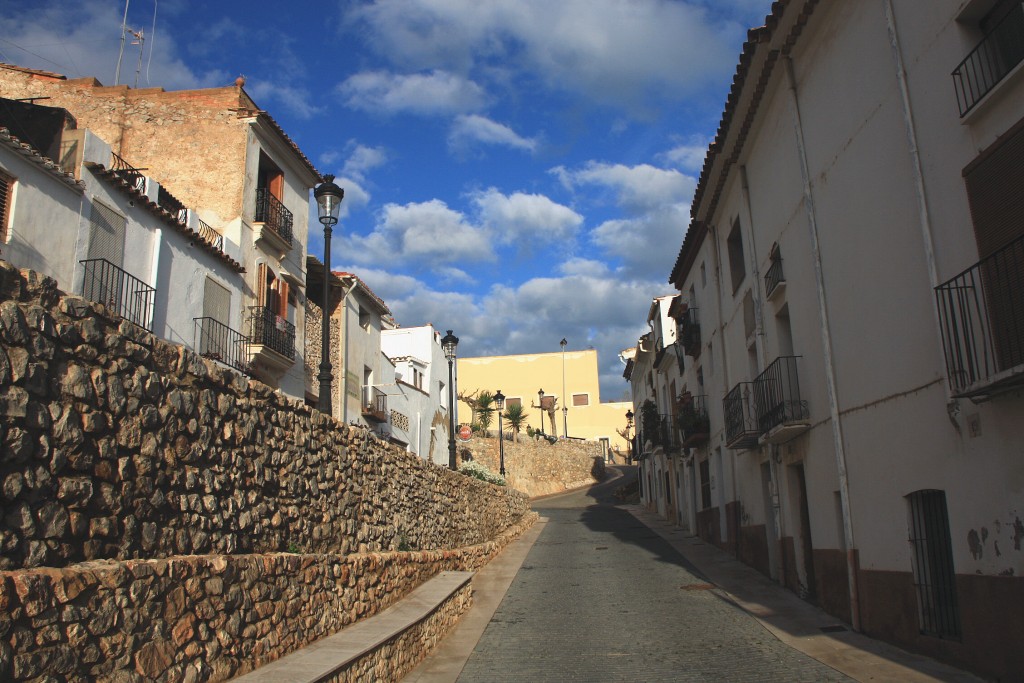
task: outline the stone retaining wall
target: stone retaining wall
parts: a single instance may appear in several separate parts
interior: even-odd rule
[[[287,551],[342,554],[383,550],[454,548],[484,542],[520,518],[528,506],[524,495],[475,481],[391,447],[363,428],[344,425],[261,384],[107,314],[103,307],[58,291],[53,280],[0,263],[0,494],[5,514],[0,521],[0,569],[61,565],[98,559],[156,558],[193,554],[230,554]]]
[[[383,609],[442,570],[476,570],[536,521],[532,512],[492,541],[452,550],[370,553],[349,555],[291,554],[188,556],[154,560],[100,561],[82,563],[61,569],[40,568],[0,574],[0,681],[30,681],[49,674],[52,680],[175,681],[221,681],[249,671]],[[393,662],[382,664],[374,657],[358,666],[389,666],[419,661],[434,643],[429,621],[419,630],[422,640],[399,638],[408,650]]]
[[[603,480],[606,471],[601,443],[571,439],[551,443],[544,439],[534,439],[520,434],[518,442],[506,440],[504,444],[506,479],[509,485],[531,497],[547,495],[585,486]],[[499,473],[500,457],[497,438],[482,438],[474,435],[473,440],[460,445],[460,451],[466,453],[495,473]]]

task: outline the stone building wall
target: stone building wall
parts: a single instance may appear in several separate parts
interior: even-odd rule
[[[551,443],[544,439],[533,439],[521,434],[518,442],[506,440],[504,444],[504,456],[507,482],[509,486],[531,497],[547,495],[585,486],[603,480],[605,469],[602,447],[598,442],[569,439]],[[497,438],[475,438],[458,446],[464,462],[466,453],[495,473],[499,472],[500,456]]]
[[[312,388],[318,395],[319,391],[319,367],[321,362],[322,326],[322,310],[317,304],[307,297],[304,302],[305,312],[305,342],[304,369],[307,388]],[[332,407],[333,414],[337,417],[341,414],[341,378],[345,369],[332,359],[332,373],[336,379],[331,385]],[[340,320],[332,317],[330,323],[329,344],[331,349],[341,349]]]
[[[72,79],[50,78],[0,66],[0,96],[12,99],[42,97],[41,105],[66,108],[76,119],[80,128],[89,128],[106,142],[132,166],[148,169],[145,173],[167,188],[187,205],[215,212],[220,220],[207,220],[217,228],[242,214],[244,176],[239,165],[246,156],[249,120],[238,117],[241,108],[255,108],[242,90],[235,86],[187,91],[166,92],[159,88],[133,89],[126,86],[101,86],[94,78]]]

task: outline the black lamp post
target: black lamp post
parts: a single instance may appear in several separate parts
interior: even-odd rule
[[[494,394],[493,398],[498,411],[498,426],[500,474],[503,478],[505,475],[503,439],[502,422],[502,413],[506,396],[502,395],[500,389]]]
[[[322,319],[321,360],[318,378],[320,383],[318,410],[329,415],[332,415],[332,401],[331,396],[333,375],[330,359],[330,317],[328,309],[329,303],[329,287],[331,258],[330,252],[332,229],[338,221],[341,203],[344,197],[344,190],[333,182],[334,176],[330,174],[323,175],[324,182],[315,188],[314,193],[318,208],[319,220],[324,227],[324,266],[322,296]]]
[[[633,444],[632,439],[629,435],[630,431],[633,426],[634,413],[630,410],[627,410],[626,415],[627,423],[626,427],[627,441],[627,457],[631,463],[632,457],[632,448]]]
[[[441,343],[444,354],[448,361],[449,372],[449,468],[453,471],[457,469],[455,437],[453,377],[453,362],[456,357],[457,346],[459,342],[459,338],[454,335],[452,330],[447,330],[447,334],[442,338]]]
[[[562,410],[563,414],[563,438],[568,438],[567,427],[567,419],[568,405],[566,392],[565,357],[565,349],[568,343],[566,338],[563,338],[560,343],[562,354],[562,375],[563,385],[562,400],[563,406]]]
[[[538,392],[539,399],[538,403],[538,407],[540,411],[541,423],[541,433],[544,434],[544,421],[543,400],[545,395],[543,389],[540,389]]]

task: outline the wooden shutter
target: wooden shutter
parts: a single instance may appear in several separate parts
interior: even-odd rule
[[[93,202],[90,219],[90,237],[88,249],[88,259],[104,259],[111,263],[119,268],[123,266],[125,243],[126,218],[110,208],[99,202]]]
[[[257,270],[256,297],[258,306],[267,306],[267,267],[265,263],[259,263]]]
[[[225,287],[208,276],[205,282],[203,308],[203,316],[211,318],[225,325],[230,326],[230,291]]]
[[[1024,234],[1024,126],[1018,124],[1017,131],[995,148],[987,151],[974,163],[965,170],[965,180],[979,254],[982,259]]]

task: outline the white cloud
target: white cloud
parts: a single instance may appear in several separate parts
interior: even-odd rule
[[[607,277],[610,273],[609,266],[604,262],[591,259],[587,259],[576,257],[568,260],[559,266],[559,272],[566,276],[582,276],[596,278],[600,278]]]
[[[653,276],[666,283],[688,225],[689,215],[687,205],[678,204],[665,206],[636,217],[606,221],[593,230],[590,237],[604,252],[622,261],[625,274]]]
[[[436,269],[454,262],[466,261],[475,262],[490,260],[494,258],[490,239],[484,230],[469,223],[463,214],[450,208],[442,201],[435,199],[426,202],[401,205],[391,203],[384,206],[379,215],[377,223],[370,235],[350,235],[345,237],[345,248],[358,263],[366,265],[387,265],[391,267],[405,266],[426,270]]]
[[[383,165],[389,160],[386,150],[382,147],[371,147],[360,144],[356,144],[344,166],[342,173],[355,178],[364,179],[367,172]]]
[[[583,217],[568,207],[556,203],[544,195],[517,192],[507,196],[493,187],[485,191],[474,194],[472,200],[478,209],[481,221],[499,241],[506,243],[516,243],[524,240],[549,242],[571,240],[583,223]]]
[[[590,162],[582,168],[571,172],[559,167],[551,170],[564,184],[576,185],[587,184],[608,187],[616,192],[619,204],[632,211],[646,211],[673,204],[690,201],[696,185],[695,179],[672,169],[660,169],[647,164],[632,166]]]
[[[690,138],[684,143],[678,145],[658,155],[657,159],[666,164],[693,173],[699,173],[702,168],[708,146],[708,140],[703,136],[697,135]]]
[[[479,110],[487,100],[484,90],[477,84],[460,76],[444,71],[404,75],[381,71],[368,71],[351,76],[338,86],[338,91],[346,105],[351,108],[373,113],[395,114],[400,113],[410,113],[424,115],[447,115]]]
[[[631,2],[627,0],[445,0],[379,0],[356,6],[349,14],[372,35],[368,42],[381,56],[407,68],[441,68],[464,72],[498,63],[523,71],[556,89],[582,92],[596,100],[620,106],[657,91],[662,96],[682,97],[704,84],[722,79],[734,63],[734,54],[726,38],[744,27],[717,19],[715,13],[689,2]]]
[[[455,152],[467,152],[476,143],[511,147],[515,149],[521,149],[532,152],[536,150],[537,144],[535,139],[525,138],[519,135],[509,127],[482,116],[474,114],[457,116],[453,123],[448,138],[449,147]]]
[[[75,3],[55,2],[13,3],[7,3],[0,18],[0,56],[5,61],[31,68],[53,71],[72,77],[94,77],[108,85],[114,85],[119,51],[123,9],[106,0],[86,0]],[[155,41],[148,35],[142,65],[138,78],[139,87],[158,86],[175,89],[229,85],[236,77],[219,68],[199,73],[186,65],[179,55],[177,45],[166,35]],[[120,72],[120,83],[132,85],[136,82],[136,69],[139,57],[138,47],[126,45]],[[148,28],[152,19],[147,10],[128,13],[129,26]]]
[[[306,89],[273,80],[258,80],[254,78],[246,80],[245,91],[258,103],[272,101],[298,119],[307,120],[321,114],[326,110],[322,107],[311,103],[312,96]]]

